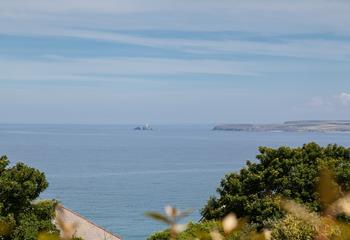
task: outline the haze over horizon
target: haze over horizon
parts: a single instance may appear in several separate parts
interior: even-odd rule
[[[161,123],[168,124],[181,123],[280,123],[290,120],[350,120],[350,2],[345,0],[329,1],[325,0],[295,1],[260,0],[242,1],[224,0],[220,1],[148,0],[125,1],[119,0],[53,0],[49,1],[39,0],[3,0],[0,4],[0,97],[1,123],[86,123],[90,124]]]

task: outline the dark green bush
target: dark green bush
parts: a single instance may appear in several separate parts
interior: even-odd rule
[[[231,173],[225,176],[222,180],[220,186],[217,190],[218,196],[211,197],[202,211],[203,217],[208,220],[215,219],[220,219],[231,212],[236,213],[238,217],[243,217],[248,218],[251,223],[256,223],[259,229],[264,227],[264,221],[269,220],[274,221],[283,218],[284,212],[276,200],[276,196],[281,197],[305,204],[311,211],[322,212],[325,207],[320,200],[320,195],[317,190],[320,169],[325,167],[330,169],[334,174],[335,179],[343,191],[350,191],[350,149],[336,145],[329,145],[325,147],[321,147],[315,143],[310,143],[298,148],[280,147],[276,149],[265,147],[259,147],[260,154],[256,156],[259,161],[255,163],[248,161],[246,167],[240,170],[239,173]]]
[[[217,221],[204,221],[202,222],[194,223],[190,222],[188,225],[187,229],[183,232],[178,234],[177,239],[178,240],[192,240],[196,239],[207,240],[211,240],[209,233],[214,230],[218,230],[220,233],[224,235],[221,225],[221,223]],[[169,240],[170,236],[170,232],[169,230],[165,230],[163,231],[157,232],[149,236],[147,240]],[[242,231],[236,231],[227,236],[227,240],[238,240],[242,239],[240,238],[245,229]]]
[[[162,231],[156,232],[151,235],[146,239],[148,240],[168,240],[170,237],[170,232],[169,230],[166,230]]]
[[[0,159],[0,227],[0,239],[5,240],[36,240],[40,232],[59,233],[53,224],[52,219],[54,218],[56,202],[54,201],[47,201],[35,202],[35,199],[47,188],[48,184],[44,174],[37,169],[31,168],[22,163],[19,163],[12,167],[8,167],[9,162],[6,156],[2,156]]]

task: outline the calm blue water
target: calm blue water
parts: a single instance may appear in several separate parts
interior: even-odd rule
[[[164,226],[144,217],[143,212],[151,210],[162,211],[165,204],[172,204],[181,209],[190,208],[194,210],[191,219],[196,220],[200,218],[199,210],[204,204],[210,195],[214,194],[220,180],[224,174],[241,168],[247,159],[254,159],[259,145],[276,146],[282,145],[295,146],[311,141],[315,141],[321,144],[335,143],[350,146],[350,134],[302,133],[258,133],[209,131],[213,126],[154,126],[157,131],[131,131],[134,126],[52,125],[0,125],[0,154],[6,154],[12,162],[22,161],[45,172],[51,185],[41,197],[58,199],[66,206],[80,213],[100,225],[120,235],[125,239],[132,240],[144,239],[152,232],[163,228]]]

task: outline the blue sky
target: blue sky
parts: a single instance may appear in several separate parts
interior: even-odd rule
[[[207,123],[246,122],[277,122],[300,119],[350,119],[350,5],[348,0],[303,0],[248,0],[241,1],[227,0],[214,1],[204,0],[135,0],[131,1],[111,0],[1,0],[0,7],[0,106],[2,123]]]

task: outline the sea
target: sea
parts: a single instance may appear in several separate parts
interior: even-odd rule
[[[213,125],[153,125],[154,131],[133,131],[134,125],[73,125],[68,124],[56,125],[34,124],[0,124],[0,155],[7,155],[12,165],[18,162],[23,162],[44,172],[49,182],[49,187],[39,198],[58,200],[65,206],[81,214],[97,224],[127,240],[146,239],[152,232],[164,229],[166,226],[146,217],[144,213],[148,211],[163,212],[166,205],[171,205],[183,210],[188,208],[192,209],[192,213],[186,221],[198,221],[200,217],[200,210],[211,195],[215,195],[221,179],[228,173],[237,171],[245,165],[246,160],[254,161],[259,146],[277,147],[282,146],[300,146],[305,143],[313,141],[322,145],[335,143],[350,147],[350,134],[346,133],[277,132],[246,132],[212,131]]]

